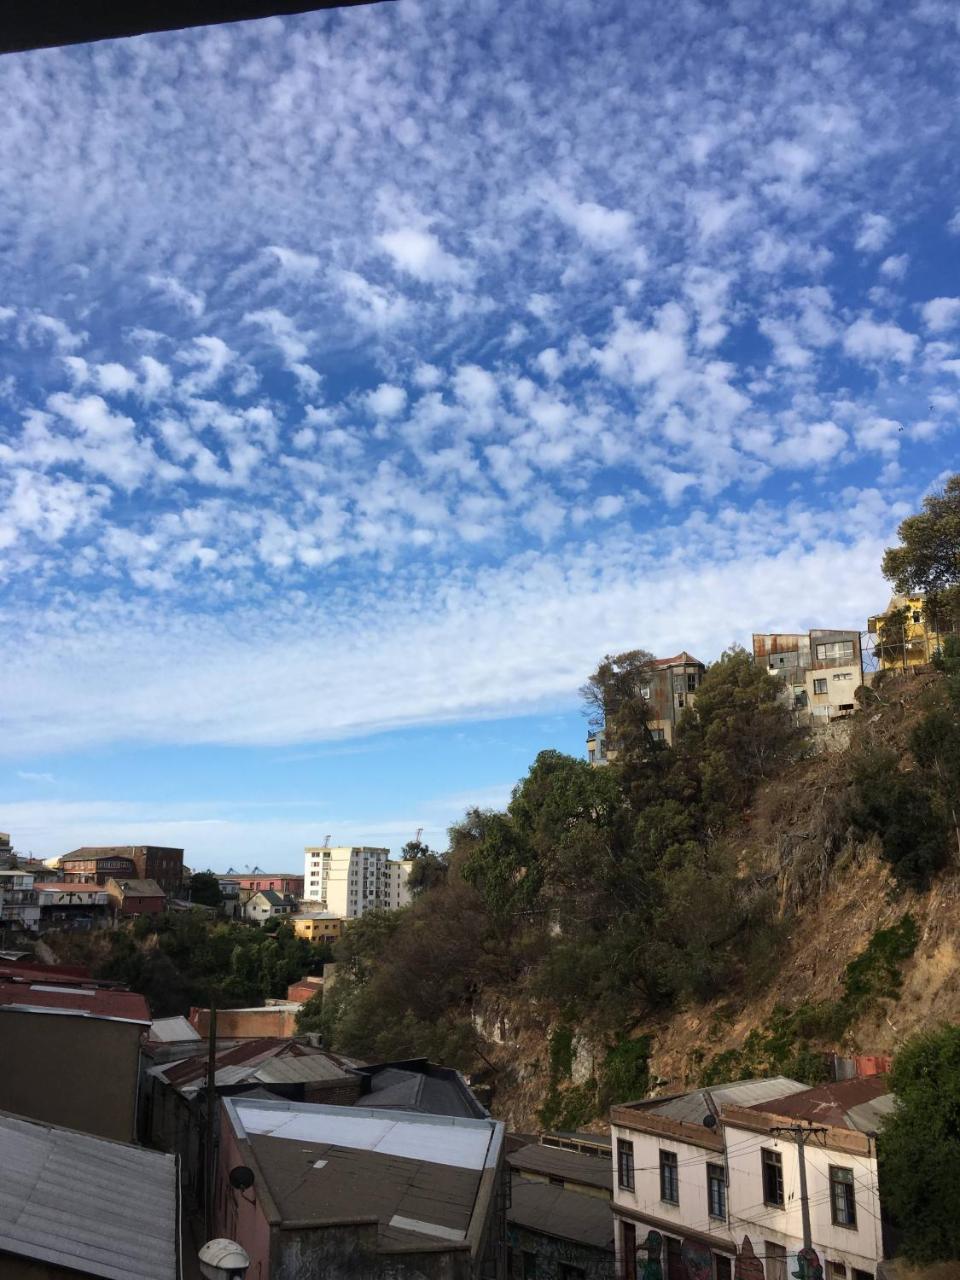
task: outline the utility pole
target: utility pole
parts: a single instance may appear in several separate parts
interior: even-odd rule
[[[796,1142],[798,1150],[802,1227],[804,1249],[813,1249],[807,1186],[805,1160],[805,1138],[827,1133],[827,1128],[822,1126],[798,1125],[773,1127],[769,1130],[773,1135],[789,1134]]]
[[[208,1239],[212,1236],[214,1228],[213,1219],[214,1192],[216,1169],[214,1146],[217,1095],[215,1084],[216,1062],[216,1038],[217,1010],[212,1001],[209,1013],[208,1036],[208,1055],[206,1089],[205,1159],[204,1200],[206,1235]]]

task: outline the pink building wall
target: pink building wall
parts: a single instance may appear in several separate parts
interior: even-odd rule
[[[214,1219],[216,1224],[215,1236],[234,1240],[245,1249],[251,1260],[246,1280],[268,1280],[270,1273],[270,1226],[260,1201],[257,1184],[242,1193],[231,1186],[229,1180],[230,1170],[244,1164],[246,1158],[239,1148],[229,1119],[221,1102],[220,1123],[220,1142]]]

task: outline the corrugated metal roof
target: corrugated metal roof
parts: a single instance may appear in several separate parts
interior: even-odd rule
[[[894,1100],[882,1075],[821,1084],[791,1092],[791,1096],[778,1096],[759,1105],[754,1105],[753,1109],[808,1121],[813,1123],[853,1129],[868,1133],[876,1132],[893,1109]]]
[[[511,1205],[507,1212],[508,1223],[558,1238],[613,1252],[614,1246],[614,1222],[610,1201],[549,1184],[526,1181],[515,1176],[512,1182]]]
[[[0,1251],[73,1269],[108,1280],[176,1280],[177,1193],[175,1160],[172,1156],[0,1113]]]
[[[254,1078],[263,1083],[283,1083],[312,1082],[347,1078],[346,1073],[335,1063],[320,1052],[300,1057],[275,1057],[263,1063],[255,1069]]]
[[[513,1169],[563,1177],[571,1181],[612,1191],[612,1164],[610,1160],[599,1159],[595,1156],[540,1144],[531,1144],[509,1154],[507,1159]]]
[[[808,1086],[788,1078],[778,1076],[771,1078],[734,1082],[719,1086],[697,1090],[646,1108],[651,1112],[682,1123],[701,1124],[705,1116],[717,1107],[727,1104],[749,1107],[806,1090]],[[714,1108],[710,1104],[708,1095],[713,1098]]]
[[[0,980],[0,1007],[17,1007],[23,1009],[39,1009],[44,1012],[78,1014],[96,1018],[116,1019],[148,1024],[151,1020],[147,1004],[143,996],[134,992],[100,989],[80,990],[58,990],[47,984],[41,985]]]

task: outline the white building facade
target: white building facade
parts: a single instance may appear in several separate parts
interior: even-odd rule
[[[39,929],[40,910],[33,874],[14,869],[0,870],[0,922],[5,926],[17,926],[28,931],[35,932]]]
[[[638,1273],[637,1252],[652,1229],[664,1236],[662,1258],[665,1280],[683,1280],[680,1251],[684,1239],[704,1245],[713,1253],[713,1280],[731,1280],[736,1254],[746,1236],[764,1267],[766,1280],[789,1280],[803,1243],[798,1144],[783,1128],[810,1121],[820,1129],[822,1091],[779,1078],[697,1091],[680,1097],[616,1107],[611,1110],[617,1264],[619,1280],[635,1280]],[[805,1141],[804,1148],[812,1242],[824,1268],[824,1280],[873,1280],[883,1256],[875,1133],[864,1132],[847,1116],[842,1125],[828,1124]],[[863,1107],[863,1128],[876,1123],[876,1106]],[[863,1088],[865,1081],[854,1080],[829,1088],[842,1091],[845,1085]],[[775,1092],[788,1114],[777,1114]],[[810,1116],[803,1114],[809,1096]],[[770,1100],[756,1101],[765,1092]]]
[[[412,863],[390,861],[389,849],[363,846],[310,846],[305,849],[304,896],[306,901],[319,904],[320,909],[342,919],[354,919],[372,910],[395,910],[412,901],[407,881]]]

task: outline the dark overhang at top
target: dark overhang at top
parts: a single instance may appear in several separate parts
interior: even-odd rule
[[[0,54],[201,26],[382,2],[389,0],[313,0],[307,3],[285,0],[15,0],[2,6],[0,17]]]

